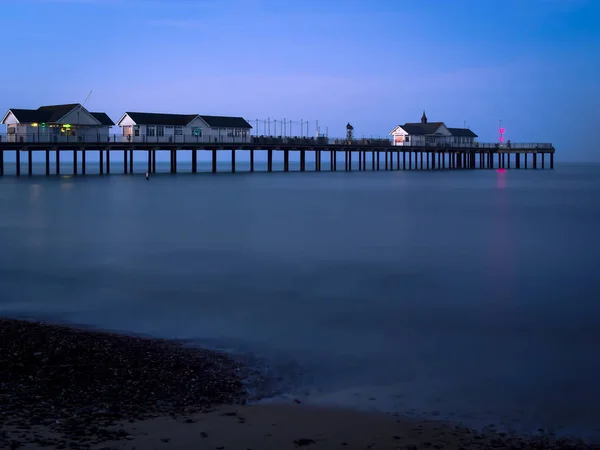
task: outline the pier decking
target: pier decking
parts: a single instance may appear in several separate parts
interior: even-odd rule
[[[93,152],[99,156],[99,175],[110,174],[114,169],[110,163],[111,155],[121,152],[123,157],[123,173],[130,174],[134,172],[134,154],[145,153],[148,174],[156,173],[156,154],[163,151],[169,152],[170,173],[178,173],[177,155],[181,152],[191,152],[191,173],[198,173],[198,152],[211,152],[212,172],[217,172],[218,155],[229,154],[231,162],[231,172],[236,172],[236,152],[248,150],[250,158],[250,171],[255,172],[255,151],[267,151],[267,172],[273,172],[273,152],[283,152],[284,171],[289,171],[290,152],[298,152],[300,159],[300,171],[307,170],[306,155],[312,153],[315,157],[313,171],[321,171],[324,153],[329,153],[329,158],[325,158],[330,166],[323,170],[336,171],[341,168],[337,157],[343,152],[344,170],[353,171],[353,158],[358,158],[358,170],[464,170],[505,168],[510,169],[546,169],[546,159],[550,170],[554,168],[554,146],[548,143],[516,143],[501,147],[495,143],[477,143],[472,147],[454,145],[434,146],[393,146],[390,141],[381,139],[373,140],[363,139],[348,141],[344,139],[320,138],[293,138],[253,137],[247,142],[152,142],[121,142],[121,136],[116,136],[104,142],[65,141],[61,142],[7,142],[7,136],[0,136],[0,176],[5,175],[5,155],[15,153],[15,175],[22,176],[24,164],[27,175],[33,175],[33,152],[45,152],[46,176],[51,176],[51,162],[55,163],[55,174],[60,176],[60,155],[65,152],[72,152],[72,175],[86,175],[86,156]]]

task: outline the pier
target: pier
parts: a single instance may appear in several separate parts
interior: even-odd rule
[[[67,175],[87,175],[86,162],[87,156],[96,153],[99,161],[98,175],[115,173],[134,174],[134,154],[138,163],[142,157],[149,174],[156,174],[156,159],[158,152],[167,152],[170,160],[170,173],[176,174],[180,166],[177,159],[180,152],[191,152],[191,173],[198,173],[198,152],[208,152],[211,156],[211,172],[217,173],[217,161],[223,157],[231,161],[230,172],[236,172],[236,155],[241,151],[249,152],[250,172],[255,172],[255,151],[267,151],[267,172],[273,172],[273,152],[283,153],[283,171],[290,171],[290,156],[294,153],[299,155],[300,171],[321,171],[325,161],[328,165],[323,169],[334,172],[340,170],[349,171],[356,170],[356,161],[360,171],[399,170],[465,170],[488,169],[553,169],[555,148],[549,143],[517,143],[501,146],[497,143],[477,143],[468,147],[458,145],[394,146],[391,141],[384,139],[361,139],[349,141],[343,138],[293,138],[253,137],[246,142],[149,142],[121,142],[121,136],[114,136],[103,142],[68,141],[58,142],[7,142],[6,136],[0,136],[0,177],[5,175],[5,155],[15,154],[15,176],[33,175],[33,153],[45,153],[45,176],[61,175],[60,158],[66,151],[72,154],[72,170]],[[123,154],[122,170],[111,164],[111,155]],[[313,167],[306,167],[307,154],[315,155]],[[53,163],[55,173],[51,173],[51,163]]]

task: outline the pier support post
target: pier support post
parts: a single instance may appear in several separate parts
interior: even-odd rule
[[[254,172],[254,151],[252,148],[250,151],[250,172]]]
[[[518,153],[516,153],[515,158],[515,164],[517,169],[520,169],[520,154]]]
[[[128,173],[127,154],[127,150],[124,150],[124,155],[123,153],[124,161],[124,174],[126,174]]]
[[[384,154],[385,152],[385,169],[387,172],[388,168],[388,158],[389,152],[385,151]]]
[[[152,173],[156,173],[156,155],[157,151],[156,149],[152,151]]]
[[[211,169],[212,173],[217,173],[217,151],[218,150],[214,149],[212,151]]]
[[[2,150],[0,150],[0,176],[3,176],[4,174],[4,151]]]
[[[545,167],[545,154],[543,151],[541,154],[541,166],[543,170]]]
[[[554,153],[550,153],[550,169],[554,169]]]
[[[49,176],[50,174],[50,151],[47,149],[45,152],[45,172],[46,176]]]
[[[101,149],[99,152],[99,174],[102,175],[103,175],[104,171],[104,150]]]
[[[321,169],[321,150],[317,150],[315,153],[315,167],[316,171],[320,171]]]
[[[374,150],[372,150],[372,169],[370,170],[375,171],[375,161],[376,155]]]
[[[198,150],[194,149],[193,151],[192,149],[192,173],[197,173],[197,156]]]
[[[347,154],[348,167],[348,171],[352,171],[352,151],[348,151]]]
[[[73,175],[76,176],[78,171],[78,169],[77,164],[78,166],[77,150],[73,150]]]
[[[150,174],[152,169],[152,152],[153,151],[149,150],[147,152],[147,173]]]
[[[235,149],[232,149],[231,152],[231,172],[234,173],[236,172],[236,153]]]
[[[106,174],[110,174],[110,148],[106,148]]]
[[[132,148],[130,151],[129,149],[129,173],[132,174],[134,173],[134,152]],[[176,166],[176,161],[175,164]]]
[[[289,152],[288,150],[284,150],[284,172],[288,172],[289,170]]]
[[[334,170],[334,152],[332,149],[330,152],[330,172],[333,172]]]
[[[423,153],[421,150],[420,155],[420,170],[423,170],[424,169],[423,158]]]
[[[81,164],[82,168],[82,175],[85,175],[86,173],[86,151],[84,148],[82,151],[82,160]]]
[[[56,161],[56,165],[55,169],[56,175],[60,175],[60,150],[57,149],[56,151],[56,155],[55,159]]]
[[[533,169],[537,169],[537,153],[533,153],[532,155],[533,159]]]
[[[305,167],[306,151],[302,150],[301,149],[300,158],[300,171],[304,172],[305,171]]]
[[[272,164],[273,154],[273,150],[269,149],[268,152],[267,157],[268,161],[267,162],[268,168],[268,172],[272,172]]]
[[[32,150],[28,150],[28,176],[32,176],[32,170],[33,166],[32,161]]]
[[[16,165],[16,175],[19,176],[20,176],[21,170],[21,161],[20,150],[16,150],[16,161],[15,159]]]
[[[524,153],[524,168],[527,169],[528,167],[528,154],[526,153]]]

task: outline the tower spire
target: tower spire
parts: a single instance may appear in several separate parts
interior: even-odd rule
[[[422,124],[426,124],[427,122],[427,117],[425,113],[425,111],[423,111],[423,114],[421,118],[421,122]]]

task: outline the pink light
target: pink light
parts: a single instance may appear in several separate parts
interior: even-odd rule
[[[504,141],[504,138],[502,137],[500,137],[500,141]]]
[[[496,171],[499,173],[504,173],[505,171],[505,169],[504,168],[500,168]]]
[[[504,133],[505,129],[504,128],[500,128],[499,132],[500,130],[500,133]]]

